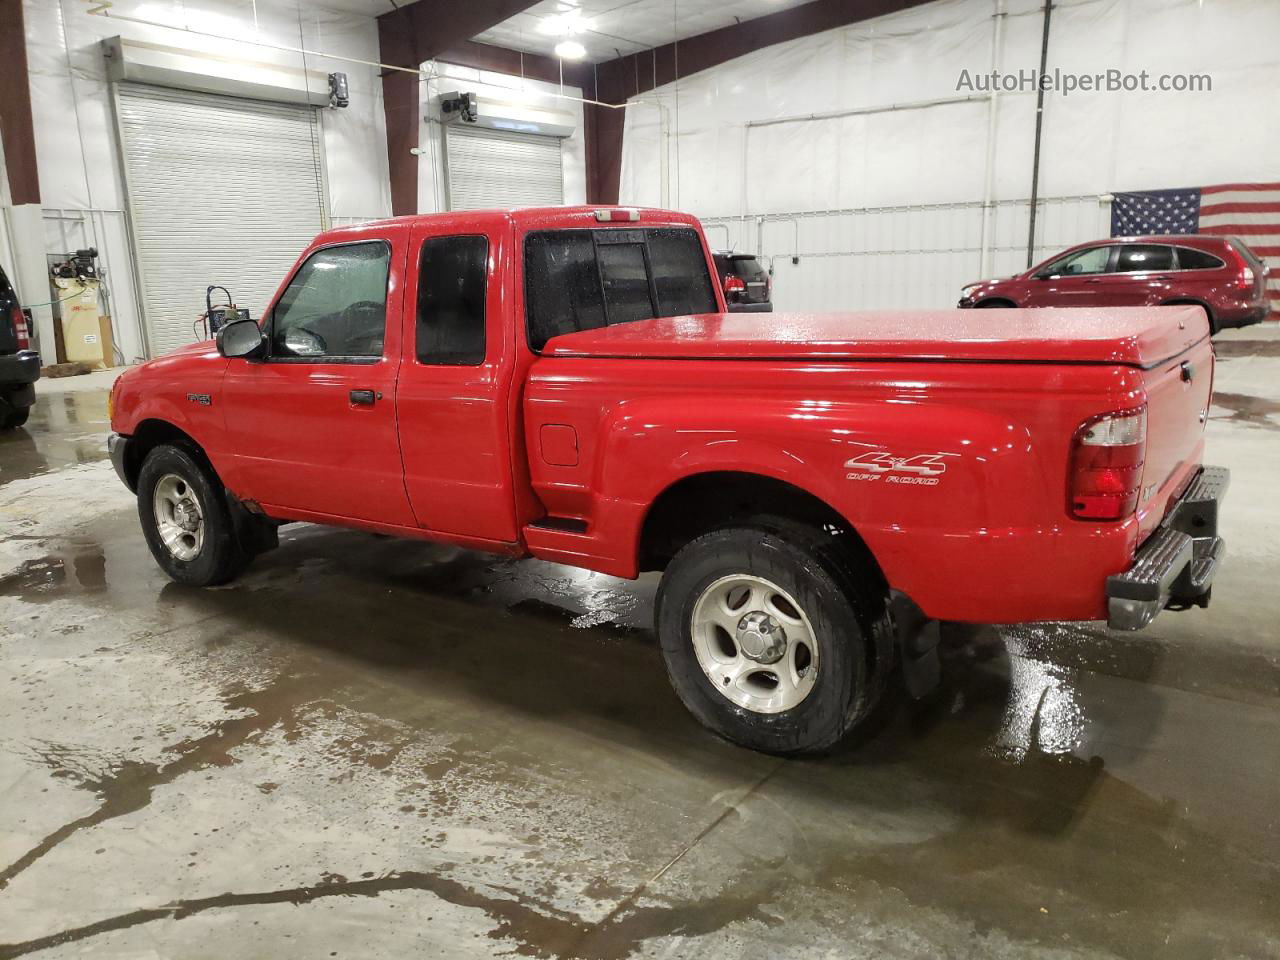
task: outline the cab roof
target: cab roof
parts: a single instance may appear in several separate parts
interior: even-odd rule
[[[691,215],[671,210],[613,205],[577,205],[569,206],[533,207],[454,211],[387,218],[349,226],[333,228],[320,235],[326,238],[369,236],[390,225],[430,224],[448,229],[463,228],[474,230],[482,227],[491,228],[500,223],[509,223],[524,231],[542,229],[604,227],[699,226],[699,221]]]

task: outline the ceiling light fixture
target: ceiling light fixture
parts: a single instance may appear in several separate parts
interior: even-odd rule
[[[571,40],[564,40],[554,46],[554,52],[557,57],[567,60],[581,60],[586,54],[585,48],[581,43]]]
[[[538,21],[535,29],[541,34],[551,36],[571,36],[594,30],[594,21],[583,17],[580,12],[574,10],[567,13],[545,17]]]

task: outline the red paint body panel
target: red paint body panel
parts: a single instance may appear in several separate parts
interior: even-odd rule
[[[1151,310],[1115,309],[1019,311],[1000,315],[1000,328],[993,331],[990,316],[964,312],[895,311],[813,314],[702,315],[645,320],[559,336],[548,343],[543,355],[562,357],[576,356],[693,359],[878,360],[917,359],[986,362],[1114,363],[1142,366],[1179,354],[1204,337],[1204,320],[1198,307],[1169,307],[1168,320],[1153,324]]]
[[[438,540],[514,555],[531,554],[623,576],[637,575],[643,525],[652,503],[673,484],[701,473],[734,471],[782,480],[828,503],[863,537],[893,587],[907,592],[930,617],[985,622],[1104,617],[1105,577],[1125,569],[1202,458],[1202,421],[1211,390],[1213,354],[1200,308],[1004,311],[996,334],[988,317],[951,311],[826,315],[711,314],[634,322],[553,338],[539,357],[528,348],[524,322],[523,236],[530,230],[634,228],[597,222],[591,207],[411,217],[328,232],[311,247],[378,237],[393,245],[384,356],[371,364],[279,363],[224,359],[208,344],[194,345],[125,373],[116,386],[113,429],[130,436],[148,419],[166,420],[201,443],[228,488],[281,519],[330,523]],[[483,234],[489,242],[485,359],[476,366],[435,366],[419,362],[414,347],[419,250],[425,237]],[[1069,516],[1067,488],[1072,435],[1095,415],[1146,405],[1148,436],[1141,502],[1135,515],[1119,522],[1082,522]],[[697,225],[686,215],[645,210],[638,226]],[[348,403],[350,389],[374,389],[382,395],[371,407]],[[924,464],[916,475],[883,464]],[[210,395],[210,406],[188,401],[192,392]]]
[[[1270,311],[1266,273],[1252,268],[1226,238],[1204,234],[1116,238],[1088,242],[1063,250],[1027,271],[1010,278],[984,281],[965,287],[959,306],[974,307],[1000,302],[1019,307],[1119,307],[1164,305],[1173,301],[1199,303],[1211,313],[1216,328],[1241,326],[1265,320]],[[1095,274],[1039,276],[1045,268],[1069,254],[1105,247],[1121,249],[1135,245],[1169,247],[1211,254],[1223,263],[1219,268],[1153,270],[1145,272],[1108,272]],[[1253,279],[1242,282],[1241,274],[1249,266]]]

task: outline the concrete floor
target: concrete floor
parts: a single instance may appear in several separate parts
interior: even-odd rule
[[[927,704],[890,703],[874,736],[834,759],[786,762],[733,748],[697,728],[669,691],[650,628],[653,582],[629,583],[540,562],[518,562],[356,533],[297,525],[235,585],[195,591],[167,583],[146,552],[132,502],[104,459],[105,393],[100,384],[44,391],[27,428],[0,441],[0,957],[495,957],[1280,957],[1280,507],[1280,336],[1256,328],[1223,336],[1209,458],[1235,470],[1224,523],[1230,551],[1211,609],[1164,616],[1144,634],[1119,636],[1089,624],[950,631],[944,692]]]

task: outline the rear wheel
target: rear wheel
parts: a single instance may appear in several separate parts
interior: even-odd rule
[[[176,582],[193,586],[207,586],[228,582],[243,570],[251,558],[238,544],[221,484],[211,470],[186,450],[172,445],[159,445],[148,453],[140,471],[137,490],[139,516],[148,545],[158,565]]]
[[[889,630],[886,592],[876,572],[856,569],[828,532],[774,518],[760,518],[743,525],[714,531],[695,539],[678,552],[666,570],[657,597],[657,628],[670,679],[685,706],[706,726],[734,742],[753,749],[780,754],[820,752],[836,746],[868,715],[878,698],[882,669],[873,669],[872,657],[885,648],[883,631]]]
[[[983,302],[978,303],[975,307],[984,309],[997,308],[1015,308],[1016,305],[1011,301],[1003,300],[988,300]]]

